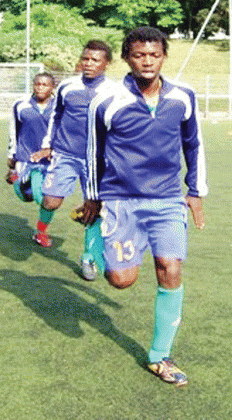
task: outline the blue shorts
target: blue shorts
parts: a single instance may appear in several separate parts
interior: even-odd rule
[[[104,244],[104,258],[106,266],[106,270],[110,271],[115,270],[121,270],[132,267],[141,265],[145,250],[149,246],[154,257],[159,257],[184,260],[186,258],[187,244],[187,208],[183,197],[170,199],[137,199],[104,201],[101,213],[102,220],[101,227]]]
[[[74,192],[76,184],[77,179],[80,179],[81,186],[84,197],[86,196],[87,172],[86,165],[86,161],[83,159],[79,159],[75,157],[64,155],[59,153],[53,152],[52,159],[50,164],[48,168],[47,174],[42,187],[42,194],[57,197],[66,197],[70,195]]]

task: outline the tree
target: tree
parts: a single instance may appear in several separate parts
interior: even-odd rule
[[[34,4],[33,1],[31,9],[30,30],[30,60],[42,62],[53,71],[59,70],[66,71],[74,71],[80,53],[84,45],[92,38],[98,38],[108,42],[115,51],[119,41],[121,41],[122,35],[121,31],[117,31],[110,29],[103,29],[96,26],[88,26],[88,20],[81,15],[79,9],[75,7],[71,8],[65,7],[61,4],[47,3]],[[0,30],[0,61],[4,62],[25,61],[26,57],[25,32],[26,26],[26,11],[21,12],[19,15],[14,15],[8,11],[4,13],[4,18]]]
[[[14,15],[19,15],[27,8],[27,4],[26,0],[0,0],[0,12],[9,12]],[[33,5],[43,3],[43,1],[41,0],[33,0]]]
[[[229,29],[229,7],[228,0],[221,0],[221,1],[218,6],[205,29],[204,33],[204,37],[207,38],[214,33],[216,33],[219,28],[223,28],[228,35]],[[196,21],[198,25],[199,29],[203,24],[208,15],[209,11],[209,9],[201,9],[196,16]]]
[[[26,10],[27,6],[27,1],[25,0],[0,0],[0,12],[9,12],[13,14],[14,15],[19,15],[24,11]],[[69,7],[79,7],[83,5],[84,4],[84,0],[32,0],[31,3],[31,7],[35,6],[37,4],[43,4],[41,3],[48,4],[53,3]]]
[[[83,14],[103,26],[112,26],[126,31],[137,26],[149,25],[156,26],[168,33],[172,32],[176,26],[177,26],[181,23],[183,16],[180,4],[177,0],[153,0],[152,2],[149,0],[140,0],[139,2],[135,0],[129,0],[125,2],[125,0],[85,0],[85,4],[81,9]]]
[[[56,4],[72,10],[72,8],[77,7],[82,15],[93,20],[97,24],[99,24],[104,27],[107,26],[116,27],[125,31],[136,26],[147,25],[157,26],[166,32],[171,33],[176,27],[180,25],[183,18],[183,12],[179,1],[175,0],[127,0],[129,1],[121,0],[32,0],[31,8],[39,4],[41,5]],[[14,15],[19,16],[26,10],[26,0],[0,0],[0,11],[9,12]]]
[[[179,0],[183,10],[184,17],[181,24],[179,25],[179,29],[186,33],[193,32],[194,36],[196,36],[209,12],[216,0]],[[205,33],[205,37],[208,37],[212,32],[216,31],[220,28],[225,29],[226,33],[228,33],[229,17],[229,0],[221,0],[214,13],[206,29]]]

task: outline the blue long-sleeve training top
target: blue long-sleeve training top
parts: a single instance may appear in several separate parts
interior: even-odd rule
[[[92,199],[113,200],[143,197],[144,198],[166,198],[182,196],[181,179],[181,154],[183,150],[187,168],[185,180],[188,187],[188,195],[204,197],[208,191],[206,180],[206,174],[203,142],[196,107],[195,95],[190,87],[180,85],[162,78],[162,85],[157,106],[155,113],[151,113],[145,100],[133,76],[129,73],[118,86],[114,94],[103,97],[99,95],[92,101],[89,116],[88,162],[89,174],[89,182],[88,197]]]
[[[30,154],[35,152],[41,149],[42,142],[47,132],[49,120],[52,112],[53,98],[49,99],[45,107],[40,107],[33,96],[29,96],[18,100],[14,103],[10,120],[9,136],[10,138],[8,152],[8,157],[12,158],[16,161],[26,162],[30,161]]]
[[[43,142],[42,147],[43,148],[51,147],[55,152],[76,157],[82,159],[86,159],[87,134],[88,122],[87,124],[88,108],[91,101],[96,95],[107,90],[112,86],[113,82],[101,75],[93,79],[86,78],[81,74],[64,80],[59,86],[57,92],[56,99],[50,122],[49,123],[48,133]]]

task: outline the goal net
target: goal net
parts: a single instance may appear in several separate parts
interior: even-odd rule
[[[27,91],[31,92],[33,79],[37,73],[40,73],[44,71],[44,65],[41,63],[31,63],[28,68],[28,64],[20,63],[0,63],[0,114],[8,116],[12,106],[14,102],[17,98],[22,97],[28,93]]]

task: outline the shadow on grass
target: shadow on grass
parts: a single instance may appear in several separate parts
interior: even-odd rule
[[[107,305],[119,310],[121,306],[102,294],[86,286],[73,282],[56,278],[50,278],[42,276],[29,276],[20,272],[9,270],[0,270],[0,288],[6,291],[12,293],[23,301],[24,305],[30,308],[39,318],[43,319],[46,324],[66,335],[77,339],[85,334],[80,325],[80,321],[88,323],[93,328],[94,328],[114,342],[125,351],[134,357],[136,361],[140,366],[144,366],[147,361],[147,355],[143,347],[131,338],[121,332],[112,322],[111,318],[101,309],[100,304]],[[91,297],[96,299],[96,303],[90,303],[78,294],[78,291],[87,293]],[[70,291],[69,288],[75,288],[75,291]]]
[[[58,249],[63,243],[64,239],[51,236],[53,244],[52,248],[42,248],[31,239],[35,231],[28,225],[27,219],[12,215],[0,214],[0,236],[1,240],[0,247],[0,253],[14,261],[25,261],[34,253],[40,254],[47,258],[54,260],[72,269],[75,273],[81,277],[81,269],[78,264],[67,258],[68,254]]]

